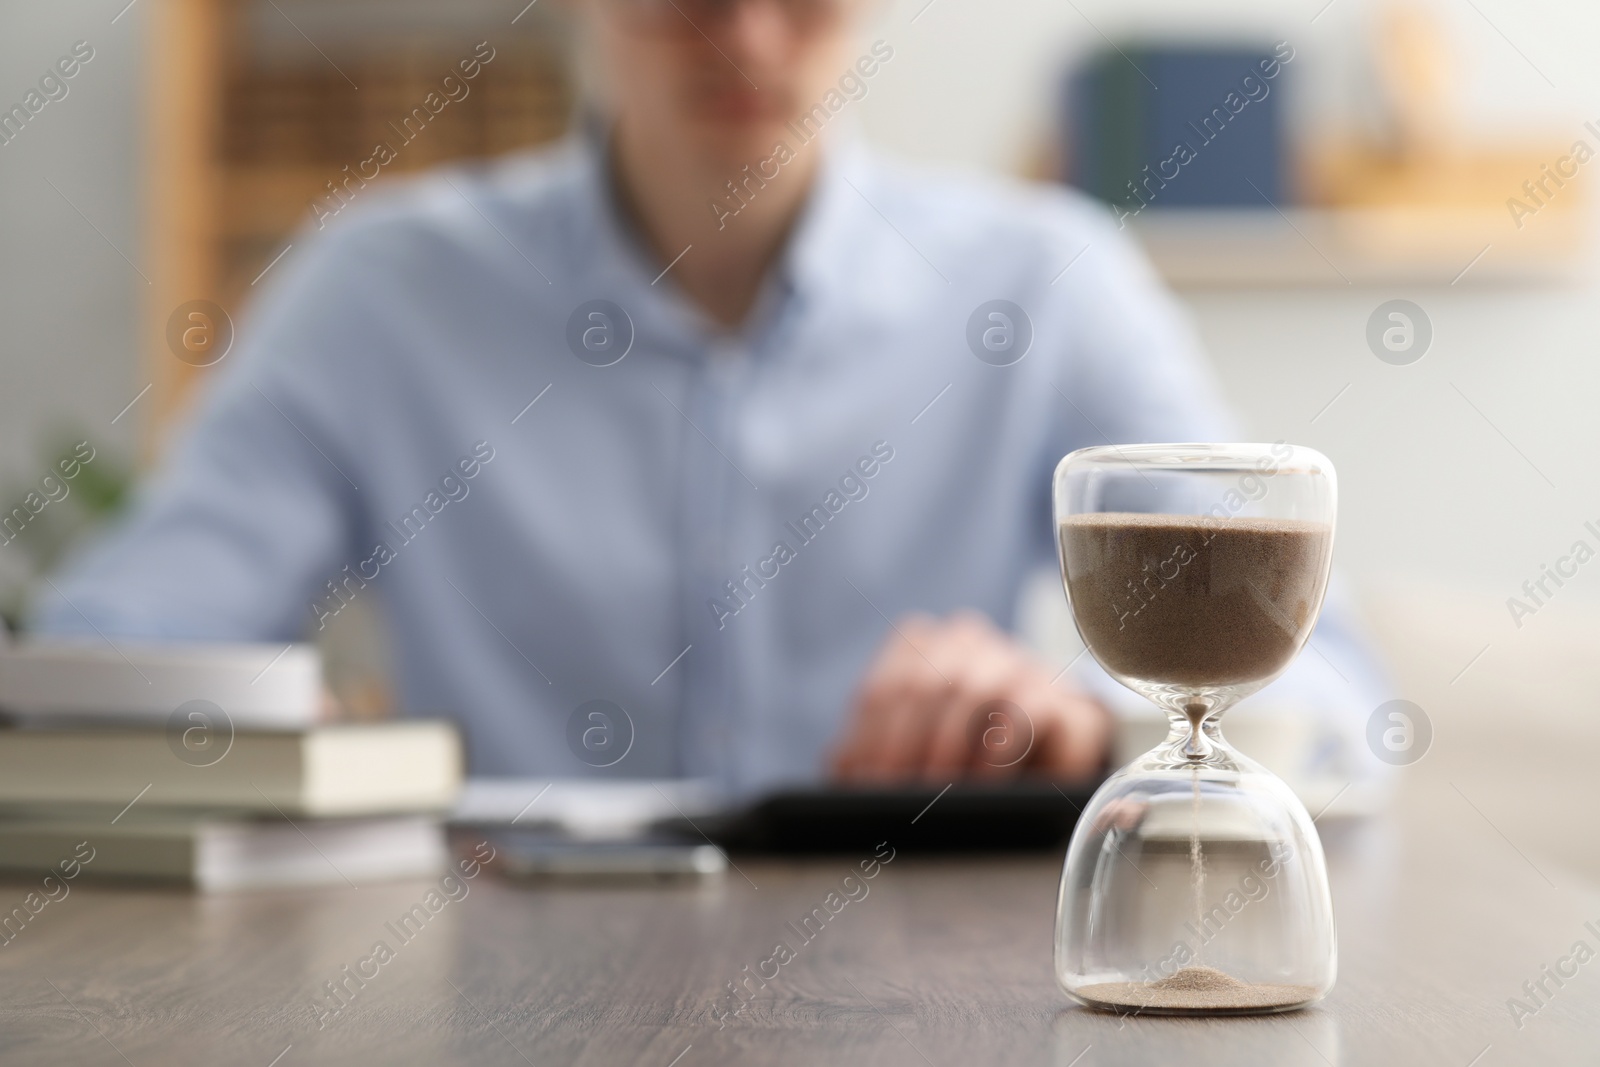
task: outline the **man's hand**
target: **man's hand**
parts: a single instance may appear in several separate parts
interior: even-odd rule
[[[1064,678],[1052,684],[1056,671],[1031,654],[980,614],[965,611],[942,620],[920,615],[902,618],[867,671],[856,698],[850,722],[831,762],[836,777],[850,782],[914,778],[1003,777],[1031,771],[1063,778],[1087,777],[1102,765],[1113,729],[1109,712]]]

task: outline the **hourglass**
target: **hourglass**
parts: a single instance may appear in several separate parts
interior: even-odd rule
[[[1058,983],[1072,999],[1092,1007],[1126,1013],[1239,1014],[1294,1010],[1318,1000],[1332,987],[1336,968],[1335,930],[1322,846],[1305,807],[1275,774],[1229,747],[1218,724],[1227,708],[1279,676],[1305,645],[1320,611],[1331,562],[1336,500],[1335,472],[1329,460],[1311,449],[1279,443],[1146,445],[1081,449],[1063,458],[1054,475],[1054,504],[1062,575],[1074,619],[1087,648],[1112,677],[1163,708],[1172,727],[1165,741],[1114,774],[1097,790],[1072,833],[1058,900],[1055,959]]]

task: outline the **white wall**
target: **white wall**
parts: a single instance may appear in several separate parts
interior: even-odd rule
[[[88,41],[96,54],[68,84],[68,96],[48,104],[13,142],[0,146],[0,366],[5,386],[0,392],[0,451],[9,462],[27,457],[43,425],[56,417],[76,417],[115,443],[132,441],[131,417],[111,428],[110,421],[134,395],[135,317],[145,282],[124,256],[143,269],[143,250],[137,225],[138,171],[134,163],[139,144],[138,81],[142,69],[140,12],[137,6],[111,25],[122,3],[54,5],[2,0],[0,14],[0,104],[15,104],[78,39]]]

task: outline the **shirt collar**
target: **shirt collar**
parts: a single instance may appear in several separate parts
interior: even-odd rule
[[[719,331],[674,288],[659,278],[661,268],[618,207],[610,169],[610,127],[606,121],[590,112],[581,119],[566,148],[575,164],[577,238],[569,247],[579,262],[575,264],[601,288],[625,287],[679,329],[705,336]],[[836,130],[834,140],[824,145],[811,190],[746,325],[756,329],[774,310],[773,305],[793,299],[812,306],[830,297],[845,282],[841,268],[860,232],[863,193],[859,191],[870,175],[869,154],[851,129]]]
[[[776,272],[800,297],[819,300],[844,283],[842,267],[861,232],[863,200],[860,188],[867,183],[870,168],[867,151],[851,130],[840,130],[824,151],[812,187],[778,263]]]

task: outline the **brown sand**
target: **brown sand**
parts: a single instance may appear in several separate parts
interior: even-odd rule
[[[1153,982],[1124,982],[1102,983],[1081,987],[1075,991],[1078,997],[1098,1008],[1162,1011],[1188,1011],[1203,1012],[1254,1011],[1292,1007],[1310,1002],[1319,995],[1314,987],[1302,985],[1244,983],[1212,967],[1196,966],[1181,969],[1169,977]]]
[[[1061,524],[1060,533],[1067,584],[1078,625],[1096,656],[1113,671],[1145,682],[1189,686],[1244,684],[1275,674],[1291,660],[1314,620],[1323,593],[1332,526],[1301,520],[1107,512],[1071,516]]]

